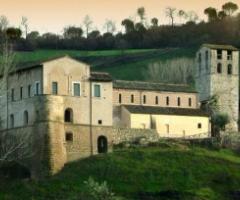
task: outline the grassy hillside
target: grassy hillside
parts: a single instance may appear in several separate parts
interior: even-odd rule
[[[148,200],[155,199],[169,199],[210,200],[239,199],[240,187],[240,156],[229,150],[213,150],[197,147],[193,147],[177,144],[170,145],[161,145],[161,147],[154,147],[117,150],[113,153],[105,155],[100,155],[80,161],[66,165],[62,172],[55,176],[44,181],[39,182],[19,181],[6,181],[0,180],[0,199],[8,200],[15,199],[22,199],[26,200],[30,199],[39,200],[57,199],[76,200],[84,189],[84,182],[90,176],[100,182],[106,180],[114,193],[127,199],[144,199]]]
[[[39,50],[32,52],[18,52],[16,56],[18,62],[22,63],[33,62],[37,61],[51,58],[63,55],[69,55],[75,58],[90,64],[95,71],[105,71],[110,73],[115,79],[136,80],[144,80],[144,75],[143,77],[144,72],[151,63],[182,57],[189,57],[193,58],[195,55],[196,49],[173,49],[169,48],[167,49],[158,49],[128,50],[120,51],[122,50],[99,51],[85,51],[63,50]]]

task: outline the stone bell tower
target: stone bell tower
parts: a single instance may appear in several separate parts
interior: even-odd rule
[[[219,112],[227,114],[231,122],[226,126],[226,131],[238,131],[239,107],[239,54],[238,49],[232,46],[228,45],[223,45],[203,44],[196,55],[196,87],[199,94],[199,99],[201,103],[205,102],[215,95],[218,97]]]

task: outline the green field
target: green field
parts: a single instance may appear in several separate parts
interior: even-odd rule
[[[151,63],[182,57],[187,57],[194,58],[196,49],[186,49],[169,48],[165,49],[151,49],[135,50],[133,49],[121,51],[122,50],[96,51],[85,51],[63,50],[39,50],[32,52],[17,52],[16,57],[17,62],[21,63],[34,62],[56,57],[65,55],[69,55],[77,59],[85,62],[91,65],[94,71],[102,71],[109,72],[115,79],[132,80],[144,80],[144,75],[143,75],[145,71]]]
[[[213,150],[195,146],[193,147],[188,145],[172,143],[164,143],[156,147],[140,147],[129,149],[119,149],[107,155],[100,155],[69,164],[57,175],[44,181],[37,182],[24,180],[20,181],[7,181],[0,180],[0,200],[19,200],[46,200],[50,199],[63,200],[78,200],[84,189],[84,182],[90,176],[99,182],[106,181],[113,192],[118,196],[124,197],[126,199],[144,199],[149,200],[156,199],[176,199],[199,200],[210,200],[239,199],[240,191],[240,155],[226,149],[218,150]]]

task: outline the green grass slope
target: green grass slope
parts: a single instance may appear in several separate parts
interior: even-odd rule
[[[143,200],[160,199],[214,200],[235,199],[239,199],[240,185],[240,156],[229,150],[210,150],[198,147],[191,147],[180,145],[173,145],[169,146],[154,147],[119,150],[107,155],[100,155],[73,163],[67,164],[65,168],[57,175],[44,181],[39,182],[17,181],[0,181],[0,199],[45,200],[51,199],[62,200],[69,200],[78,199],[81,193],[84,189],[84,181],[91,177],[100,182],[105,180],[114,193],[127,199],[145,199]]]
[[[120,50],[98,51],[85,51],[63,50],[39,50],[32,52],[18,52],[16,55],[16,59],[18,63],[23,63],[34,62],[65,55],[69,55],[77,59],[85,62],[91,65],[94,71],[102,71],[109,72],[115,79],[132,80],[144,80],[144,72],[150,64],[170,59],[173,59],[181,57],[189,57],[194,58],[196,49],[187,49],[167,48],[165,49],[149,49],[135,50],[131,49],[122,51]]]

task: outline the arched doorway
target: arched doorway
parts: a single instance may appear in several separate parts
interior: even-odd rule
[[[98,146],[98,153],[107,153],[108,149],[108,142],[106,137],[105,136],[101,136],[99,137],[98,138],[98,142],[97,140]]]

